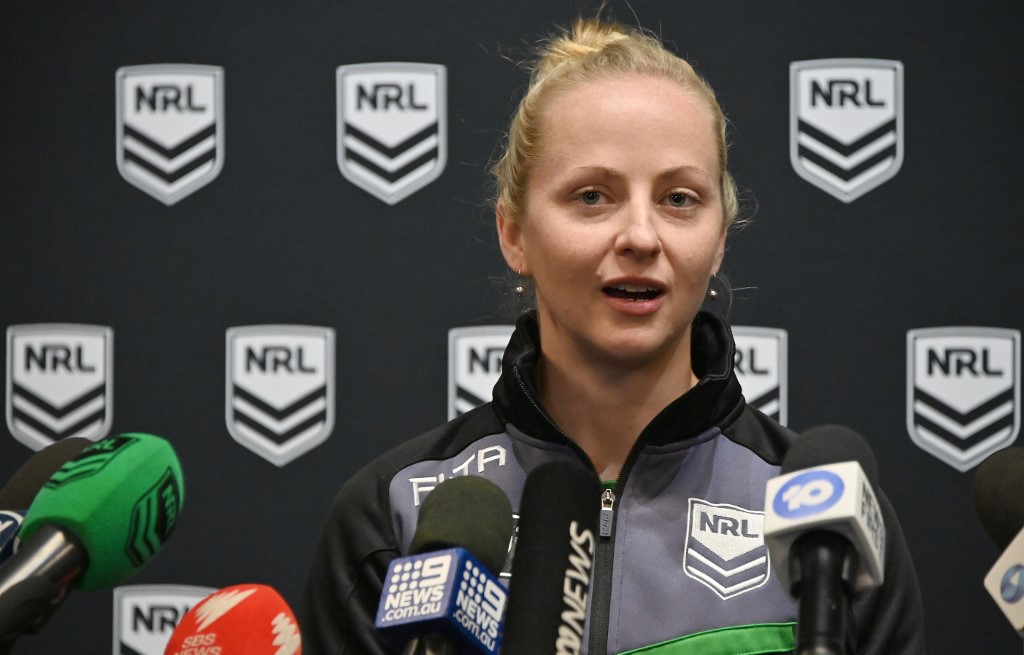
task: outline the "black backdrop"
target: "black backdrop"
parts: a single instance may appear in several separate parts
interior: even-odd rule
[[[446,419],[447,332],[451,327],[508,323],[504,267],[494,239],[486,170],[526,74],[515,65],[535,39],[591,7],[571,2],[446,3],[392,2],[122,2],[0,3],[0,323],[80,323],[114,329],[113,432],[150,431],[172,440],[186,470],[186,499],[181,521],[166,548],[131,584],[196,584],[216,587],[251,581],[272,584],[296,607],[321,520],[340,483],[376,454]],[[882,482],[902,518],[924,592],[931,653],[1018,652],[1021,644],[980,584],[998,553],[979,527],[970,496],[971,478],[914,445],[906,429],[906,331],[935,326],[1023,327],[1020,201],[1024,117],[1024,6],[1019,2],[655,2],[609,3],[617,18],[660,32],[711,81],[734,127],[732,169],[756,215],[753,225],[731,238],[724,269],[740,291],[728,317],[734,324],[785,328],[789,337],[789,424],[798,431],[823,422],[845,423],[866,435],[880,460]],[[789,63],[824,58],[890,58],[904,65],[905,158],[897,176],[849,204],[841,202],[798,177],[789,161]],[[441,178],[392,207],[342,178],[336,162],[335,68],[344,64],[405,61],[447,66],[448,159]],[[224,331],[231,326],[302,323],[336,330],[336,421],[327,442],[280,468],[231,440],[224,421]],[[124,65],[191,63],[224,67],[224,166],[216,180],[170,207],[122,180],[115,163],[115,71]],[[111,593],[78,592],[40,635],[23,641],[20,652],[107,652],[111,647]],[[7,433],[0,441],[0,480],[5,480],[32,452]]]

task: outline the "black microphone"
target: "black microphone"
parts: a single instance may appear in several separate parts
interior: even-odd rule
[[[527,477],[521,501],[518,533],[513,562],[504,641],[502,655],[553,655],[557,653],[581,652],[596,542],[602,488],[594,472],[565,463],[555,462],[539,466]]]
[[[0,490],[0,507],[11,509],[27,510],[38,493],[54,473],[69,460],[94,442],[80,437],[70,437],[58,441],[35,453],[12,475]]]
[[[17,470],[0,490],[0,566],[13,555],[24,516],[36,496],[54,473],[93,442],[87,439],[78,437],[70,437],[56,442],[35,453]]]
[[[504,492],[493,483],[481,476],[452,477],[436,487],[423,502],[410,548],[412,555],[394,560],[388,568],[376,619],[377,630],[391,645],[406,655],[457,655],[464,652],[497,654],[501,643],[502,623],[507,594],[497,576],[506,559],[513,531],[512,507]]]
[[[774,567],[782,582],[799,601],[796,651],[798,655],[842,655],[855,652],[852,607],[853,592],[881,585],[884,575],[885,527],[876,495],[878,472],[874,455],[864,438],[849,428],[836,425],[824,425],[805,431],[793,444],[783,461],[781,475],[770,480],[767,485],[764,531]]]
[[[1024,479],[1024,448],[1014,447],[1001,450],[987,457],[976,470],[973,482],[973,493],[976,510],[985,531],[1002,553],[984,579],[985,588],[1017,633],[1024,637],[1024,495],[1021,490]]]

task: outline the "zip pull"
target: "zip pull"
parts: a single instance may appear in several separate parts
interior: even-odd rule
[[[599,530],[601,537],[610,537],[612,533],[612,529],[614,512],[615,495],[610,489],[606,489],[603,493],[601,499],[600,526]]]

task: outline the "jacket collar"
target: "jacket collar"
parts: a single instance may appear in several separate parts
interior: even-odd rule
[[[699,312],[692,324],[691,346],[694,371],[700,379],[696,386],[683,393],[656,416],[641,434],[640,440],[647,445],[665,445],[693,438],[713,427],[723,428],[738,416],[744,405],[741,388],[734,372],[735,347],[730,328],[723,319],[709,312]],[[503,358],[501,377],[495,386],[493,394],[494,407],[504,422],[511,423],[531,437],[563,443],[567,438],[541,406],[535,382],[535,370],[540,351],[539,325],[534,310],[520,316]]]

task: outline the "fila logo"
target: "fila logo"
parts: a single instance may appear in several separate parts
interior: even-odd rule
[[[103,438],[109,432],[113,411],[113,332],[110,327],[69,324],[32,324],[9,326],[7,330],[7,425],[13,436],[29,448],[40,450],[65,437],[84,437],[95,441]]]
[[[413,506],[418,507],[427,494],[447,479],[461,476],[476,475],[482,475],[487,470],[506,466],[507,460],[507,450],[503,445],[493,444],[471,451],[467,455],[465,451],[454,459],[443,464],[448,471],[443,470],[439,473],[427,475],[415,475],[409,478]]]
[[[441,65],[416,63],[369,63],[337,67],[337,162],[342,175],[352,183],[390,205],[395,204],[437,179],[445,168],[447,152],[446,68]]]
[[[895,176],[901,167],[904,155],[903,100],[903,65],[900,61],[873,59],[824,59],[793,62],[790,66],[790,159],[795,172],[802,178],[845,203],[849,203]]]
[[[113,609],[114,633],[113,655],[163,655],[171,635],[181,619],[197,603],[217,589],[206,587],[174,585],[136,585],[117,587],[113,590],[114,605]]]
[[[325,441],[333,430],[335,387],[334,364],[334,330],[326,327],[290,325],[264,325],[231,328],[227,329],[226,420],[228,431],[236,441],[278,466],[283,466]]]
[[[224,159],[224,97],[223,68],[215,66],[159,64],[118,68],[116,75],[116,153],[118,170],[126,181],[169,206],[174,204],[211,182],[220,174]]]
[[[493,325],[489,326],[450,328],[448,336],[448,416],[449,420],[491,400],[492,390],[501,373],[502,357],[514,328],[512,325]]]
[[[735,371],[743,389],[747,404],[753,406],[783,425],[788,423],[788,334],[783,329],[740,326],[733,326],[733,332],[736,348]]]
[[[944,327],[908,331],[907,339],[907,428],[915,444],[960,471],[969,470],[990,454],[1013,443],[1020,432],[1020,330],[977,327]]]
[[[692,497],[689,501],[688,522],[683,566],[686,574],[709,588],[724,600],[737,596],[762,586],[767,582],[770,572],[768,551],[764,541],[763,524],[764,514],[727,504],[717,504]]]

